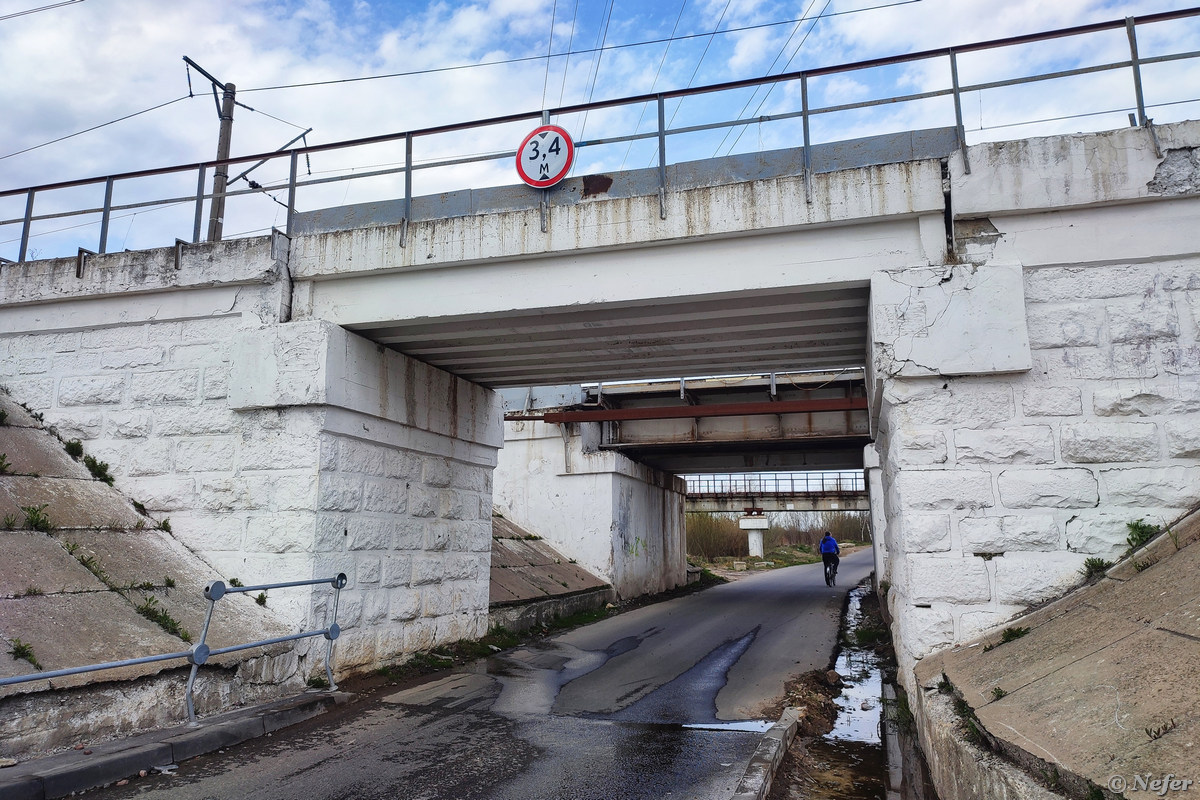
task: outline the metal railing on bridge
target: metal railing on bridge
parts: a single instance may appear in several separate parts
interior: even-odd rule
[[[801,497],[811,495],[835,495],[860,494],[866,492],[864,474],[860,471],[839,471],[835,472],[714,474],[692,475],[685,476],[688,498],[757,497]]]
[[[479,141],[521,139],[516,125],[556,118],[562,123],[601,110],[652,104],[657,110],[656,128],[577,141],[579,149],[647,140],[656,144],[660,217],[667,218],[667,138],[709,131],[742,130],[754,124],[799,125],[800,131],[786,130],[788,142],[802,139],[807,200],[812,203],[812,148],[814,140],[831,141],[812,134],[812,124],[824,115],[937,100],[942,105],[921,120],[930,126],[954,124],[960,145],[965,145],[964,94],[1002,91],[1010,87],[1128,70],[1127,100],[1114,100],[1115,91],[1093,91],[1110,107],[1089,109],[1050,118],[1012,121],[991,128],[1069,120],[1097,119],[1098,129],[1114,127],[1116,117],[1130,111],[1131,121],[1154,131],[1148,111],[1199,102],[1200,98],[1169,95],[1158,103],[1147,103],[1142,81],[1149,77],[1161,91],[1193,91],[1186,83],[1142,68],[1200,57],[1198,50],[1139,55],[1138,32],[1149,26],[1200,16],[1200,7],[953,47],[942,48],[765,77],[514,114],[480,120],[237,157],[0,191],[0,230],[19,226],[20,236],[0,243],[19,242],[16,261],[26,262],[32,237],[66,233],[60,255],[75,255],[80,276],[87,256],[108,251],[114,218],[177,208],[177,218],[155,228],[146,247],[170,245],[173,234],[177,248],[200,241],[205,202],[220,198],[265,197],[286,207],[286,234],[293,234],[300,189],[321,203],[321,188],[347,181],[385,179],[381,199],[395,199],[402,176],[403,227],[399,245],[405,245],[412,206],[415,173],[514,158],[515,148],[479,154]],[[1031,74],[965,83],[960,81],[961,59],[969,54],[1011,47],[1014,61],[1023,58],[1019,48],[1045,41],[1107,36],[1123,30],[1128,36],[1128,57]],[[792,109],[766,115],[732,118],[668,127],[666,101],[778,85],[790,90]],[[810,100],[810,84],[819,79],[852,78],[869,85],[873,69],[928,63],[939,67],[941,86],[920,91],[901,91],[855,102],[814,105]],[[275,166],[275,177],[246,182],[246,187],[217,194],[206,190],[209,176],[225,165]],[[225,208],[226,219],[242,215],[239,227],[254,226],[228,237],[265,233],[275,227],[262,210],[234,205]],[[324,178],[300,174],[300,163],[315,154],[345,156]],[[151,197],[143,181],[161,177],[174,179],[168,195]],[[530,190],[530,207],[547,208],[547,190]],[[1114,43],[1091,39],[1080,51],[1101,54]],[[905,72],[891,77],[897,91],[910,88],[914,75]],[[57,220],[73,222],[67,228],[35,231],[35,226]],[[3,219],[5,202],[15,210],[24,205],[21,215]],[[424,159],[413,156],[416,142],[428,143]],[[1058,98],[1083,96],[1085,92],[1060,92]],[[931,68],[920,79],[931,82],[935,71]],[[381,157],[392,163],[364,165]],[[438,185],[436,192],[452,191],[453,186]],[[286,193],[286,203],[271,192]],[[98,235],[83,232],[98,225]],[[39,199],[47,210],[36,210]]]

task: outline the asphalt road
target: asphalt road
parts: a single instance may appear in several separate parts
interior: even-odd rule
[[[845,593],[872,570],[869,550],[843,558],[838,588],[825,587],[819,564],[765,572],[685,597],[645,607],[477,663],[473,670],[437,675],[425,684],[356,704],[352,713],[302,724],[228,750],[184,762],[174,773],[133,780],[128,786],[91,791],[87,797],[192,800],[244,798],[268,800],[496,798],[596,800],[673,797],[726,799],[737,785],[769,719],[763,717],[793,675],[829,665]]]

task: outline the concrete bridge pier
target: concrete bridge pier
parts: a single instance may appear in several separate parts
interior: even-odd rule
[[[498,512],[550,541],[556,548],[612,584],[619,597],[627,598],[666,590],[686,583],[686,549],[684,525],[686,486],[682,479],[636,462],[619,453],[599,449],[602,422],[556,424],[530,420],[505,423],[505,439],[496,470],[494,500]]]

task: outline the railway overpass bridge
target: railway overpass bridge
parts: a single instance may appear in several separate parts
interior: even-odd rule
[[[548,191],[522,187],[471,188],[416,198],[412,141],[430,133],[459,134],[469,126],[350,143],[402,146],[404,186],[390,200],[295,214],[298,161],[339,144],[230,160],[283,159],[289,166],[287,231],[245,239],[104,254],[114,186],[148,177],[145,173],[0,192],[0,202],[19,198],[17,262],[0,265],[0,384],[92,454],[109,463],[120,486],[156,514],[170,516],[175,535],[226,573],[252,580],[347,572],[350,614],[339,650],[345,668],[373,665],[433,644],[483,633],[492,512],[541,515],[526,528],[568,530],[585,543],[572,556],[609,577],[623,592],[651,591],[683,580],[683,471],[864,469],[877,543],[877,574],[891,584],[904,676],[917,659],[995,624],[1075,582],[1087,556],[1110,557],[1124,548],[1125,522],[1142,517],[1166,522],[1200,500],[1200,122],[1154,125],[1146,115],[1136,50],[1128,61],[1078,71],[1129,70],[1136,77],[1136,126],[968,145],[961,118],[962,92],[990,91],[992,84],[963,85],[855,105],[856,108],[944,98],[950,125],[844,142],[812,142],[811,118],[854,108],[807,104],[807,81],[878,67],[878,63],[766,79],[796,85],[801,104],[790,120],[794,147],[667,165],[663,142],[693,129],[613,138],[658,140],[659,168],[573,177]],[[530,386],[756,374],[761,413],[686,378],[679,399],[552,392],[536,400]],[[107,198],[78,212],[100,226],[98,253],[27,260],[36,227],[70,214],[37,198],[91,187]],[[768,376],[857,374],[849,386],[801,383],[792,397]],[[199,218],[208,164],[171,168],[196,183]],[[952,67],[966,50],[900,56],[896,63],[940,59]],[[1166,24],[1184,13],[1095,29],[1131,36],[1136,24]],[[316,599],[291,609],[299,625],[324,611]],[[497,389],[517,389],[510,422]],[[486,123],[526,125],[529,114]],[[481,156],[439,162],[460,169]]]

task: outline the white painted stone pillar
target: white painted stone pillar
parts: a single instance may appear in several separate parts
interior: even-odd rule
[[[504,449],[500,451],[495,476],[496,511],[550,542],[559,550],[613,585],[619,597],[626,598],[664,591],[686,583],[686,549],[684,519],[686,488],[682,479],[641,465],[616,452],[598,450],[599,422],[571,425],[565,437],[561,426],[537,421],[506,422]]]

